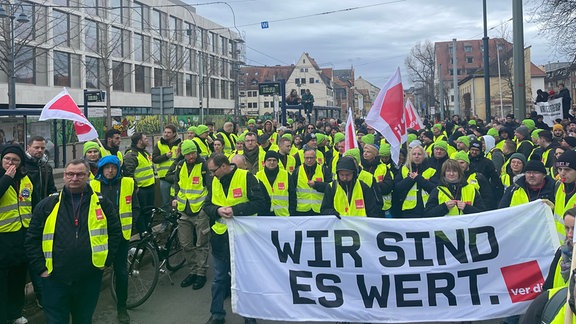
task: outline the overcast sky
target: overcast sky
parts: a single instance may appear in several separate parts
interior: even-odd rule
[[[441,41],[479,39],[483,38],[482,0],[390,0],[386,1],[304,0],[231,0],[227,2],[234,11],[237,27],[246,41],[247,65],[289,65],[295,63],[303,52],[308,52],[320,66],[341,69],[354,67],[356,77],[361,76],[380,88],[399,65],[401,69],[405,87],[410,83],[403,61],[415,44],[428,40],[434,42]],[[533,22],[533,8],[524,4],[524,40],[526,46],[532,46],[532,61],[538,65],[566,59],[555,54],[550,49],[550,43],[544,35],[539,35],[537,25]],[[512,1],[487,0],[489,38],[501,37],[503,28],[512,38],[512,22],[508,21],[512,16]],[[203,1],[199,2],[188,1],[197,8],[198,14],[226,27],[234,27],[233,11],[223,3]],[[262,29],[260,23],[266,21],[270,24],[268,29]]]

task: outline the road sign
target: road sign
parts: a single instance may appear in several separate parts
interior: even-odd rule
[[[281,94],[280,89],[280,83],[278,82],[269,82],[267,83],[259,83],[259,94],[262,95],[266,96],[271,95],[279,95]]]
[[[157,115],[174,115],[174,92],[173,87],[153,87],[151,90],[151,113]]]
[[[266,29],[269,28],[269,23],[268,21],[265,21],[261,22],[261,27],[262,29]]]
[[[86,101],[89,102],[101,102],[105,101],[105,97],[106,93],[105,91],[99,90],[91,91],[85,90],[84,93],[86,97]]]

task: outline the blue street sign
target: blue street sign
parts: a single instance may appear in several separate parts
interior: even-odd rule
[[[269,25],[268,21],[265,21],[261,22],[261,27],[262,29],[266,29],[269,28]]]

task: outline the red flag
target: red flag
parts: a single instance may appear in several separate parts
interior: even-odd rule
[[[354,148],[358,147],[358,143],[356,139],[356,134],[355,129],[352,112],[351,108],[349,108],[348,111],[348,116],[346,125],[345,130],[345,146],[344,150],[345,152],[352,148]]]
[[[400,72],[398,67],[395,74],[388,80],[380,91],[366,118],[366,123],[381,133],[391,145],[391,152],[392,160],[397,164],[399,157],[401,144],[406,141],[407,136],[403,100],[403,90]]]
[[[98,138],[98,133],[94,127],[83,114],[65,88],[65,89],[44,106],[39,119],[41,121],[52,119],[64,119],[74,121],[74,125],[77,135],[79,141],[84,142]]]
[[[416,111],[415,107],[414,107],[409,98],[408,98],[405,105],[406,124],[406,128],[411,128],[415,130],[419,130],[424,128],[423,124],[421,121],[420,117]]]

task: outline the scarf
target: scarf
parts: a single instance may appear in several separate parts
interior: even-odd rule
[[[572,255],[573,247],[571,243],[572,242],[564,242],[564,243],[561,247],[561,251],[562,253],[560,261],[561,272],[562,278],[563,276],[564,281],[568,281],[570,274],[571,265],[572,259]]]

